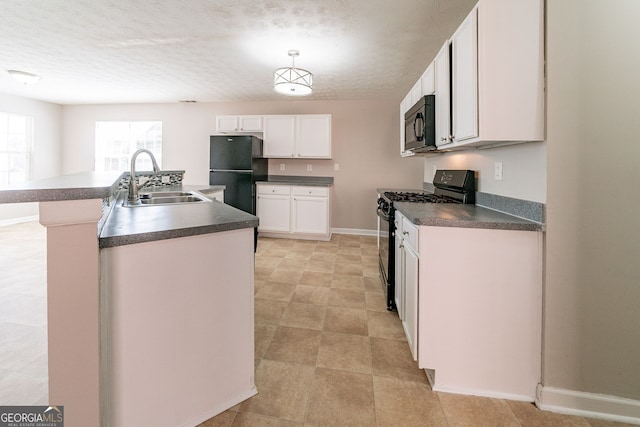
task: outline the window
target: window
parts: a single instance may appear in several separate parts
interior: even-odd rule
[[[34,121],[33,117],[22,115],[6,113],[0,112],[0,186],[26,182],[30,180],[30,164],[33,146],[33,131]]]
[[[162,167],[162,121],[136,121],[130,122],[108,121],[97,121],[96,125],[95,140],[95,171],[125,171],[130,169],[130,157],[139,149],[144,148],[150,150],[154,155],[159,166]],[[149,156],[143,155],[136,160],[136,171],[147,171],[153,169]]]

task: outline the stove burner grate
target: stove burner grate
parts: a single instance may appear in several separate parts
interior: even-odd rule
[[[447,196],[428,193],[406,192],[385,192],[384,194],[386,198],[393,202],[405,202],[428,203],[461,203],[460,201]]]

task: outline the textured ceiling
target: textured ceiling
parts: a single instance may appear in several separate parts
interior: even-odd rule
[[[314,94],[296,100],[401,99],[419,77],[444,41],[478,0],[74,0],[0,0],[0,92],[62,104],[159,102],[190,100],[200,102],[233,101],[265,101],[289,99],[272,91],[273,69],[292,64],[287,50],[296,49],[301,52],[295,64],[314,73]],[[25,86],[14,81],[5,71],[15,69],[39,74],[44,78],[36,85]]]

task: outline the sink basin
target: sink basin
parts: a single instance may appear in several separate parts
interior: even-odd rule
[[[157,192],[141,193],[139,198],[141,203],[137,204],[131,204],[127,198],[122,206],[129,207],[133,207],[150,206],[195,203],[202,202],[210,202],[210,200],[195,192],[185,192],[178,191],[174,192]]]
[[[167,191],[169,192],[156,192],[140,193],[139,195],[140,199],[149,199],[161,197],[165,197],[186,196],[193,196],[193,192],[187,192],[177,191],[171,192]]]
[[[191,196],[171,196],[169,197],[158,197],[146,199],[140,199],[141,204],[145,205],[156,204],[154,205],[161,204],[189,203],[196,202],[200,202],[205,201],[199,197]]]

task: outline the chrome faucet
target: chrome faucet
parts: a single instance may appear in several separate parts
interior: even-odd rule
[[[130,180],[128,192],[128,199],[129,203],[135,204],[139,202],[138,190],[147,184],[139,185],[136,182],[136,178],[135,163],[137,158],[139,154],[143,153],[147,153],[150,157],[152,161],[154,174],[155,175],[160,172],[158,165],[154,156],[152,152],[147,149],[139,149],[132,155],[131,159],[130,176]]]

